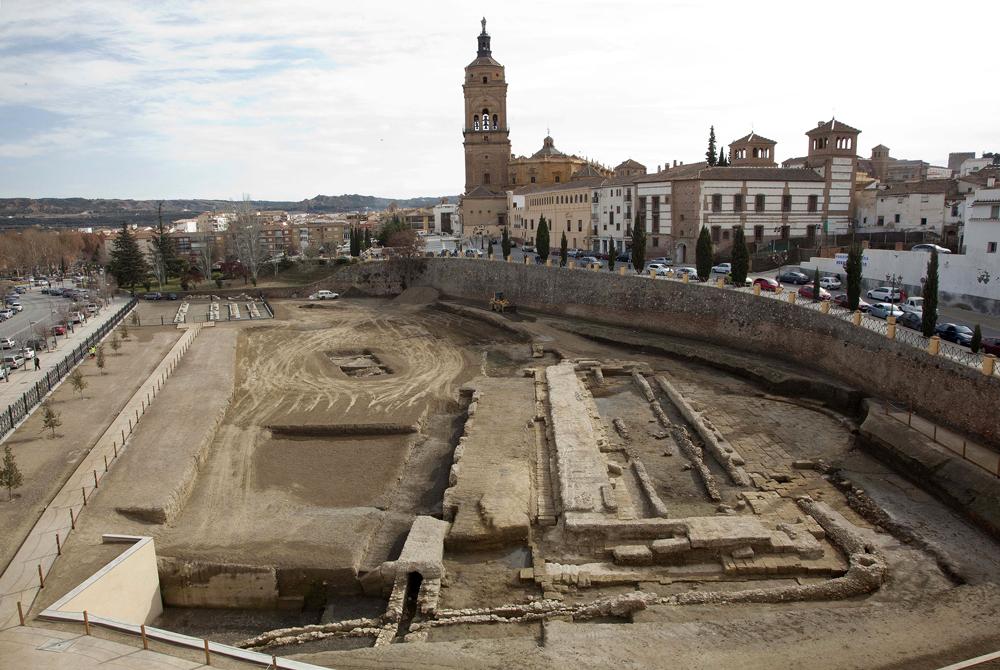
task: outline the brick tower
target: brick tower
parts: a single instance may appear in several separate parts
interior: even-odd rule
[[[463,130],[466,175],[465,192],[469,193],[481,186],[490,191],[502,194],[508,181],[508,164],[511,152],[506,112],[507,85],[504,74],[504,67],[491,57],[490,37],[486,30],[486,18],[482,22],[482,31],[478,37],[478,57],[465,68],[464,93],[465,110]]]

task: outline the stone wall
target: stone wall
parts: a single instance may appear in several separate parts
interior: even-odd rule
[[[779,301],[760,298],[749,293],[721,290],[708,286],[581,270],[459,258],[455,259],[425,259],[418,283],[434,287],[446,297],[473,300],[485,305],[493,290],[502,290],[520,307],[705,341],[743,351],[777,357],[830,375],[871,394],[909,403],[922,415],[995,444],[1000,442],[1000,379],[987,377],[978,371],[931,355],[845,321]],[[394,283],[391,263],[381,264],[387,266],[377,274],[368,269],[371,264],[347,268],[336,276],[341,284],[359,285],[365,273],[376,281],[375,291],[382,291]]]

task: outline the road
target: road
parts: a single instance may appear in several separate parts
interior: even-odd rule
[[[20,342],[38,336],[32,333],[32,329],[35,324],[39,324],[48,331],[57,320],[57,312],[60,307],[65,307],[71,304],[69,300],[58,296],[54,297],[41,293],[41,287],[33,287],[19,297],[24,308],[22,312],[16,313],[12,318],[0,323],[0,337],[12,337]]]

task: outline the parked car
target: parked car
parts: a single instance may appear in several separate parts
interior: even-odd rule
[[[87,313],[92,315],[98,313],[99,309],[98,305],[94,303],[90,303],[86,305],[85,309]]]
[[[890,316],[896,317],[897,319],[905,313],[897,306],[889,303],[877,303],[869,307],[868,314],[877,318],[886,319]]]
[[[675,276],[675,271],[671,268],[662,266],[654,270],[655,277],[671,278]]]
[[[631,256],[631,252],[621,252],[616,258],[616,262],[621,263],[631,264],[632,257]]]
[[[55,336],[61,335],[65,335],[67,331],[66,326],[60,324],[52,326],[52,334]]]
[[[179,299],[179,297],[176,293],[172,292],[167,294],[167,299],[173,301],[175,301]]]
[[[960,345],[967,346],[971,343],[973,333],[972,329],[959,324],[949,323],[943,323],[936,327],[935,332],[940,338]]]
[[[0,337],[0,349],[4,350],[13,349],[16,347],[17,343],[13,338],[7,337]]]
[[[582,256],[577,259],[579,263],[587,265],[594,263],[599,263],[598,258],[592,255],[587,256]]]
[[[906,300],[906,296],[902,289],[885,286],[868,291],[866,295],[869,299],[883,301],[890,301],[896,303],[900,303]]]
[[[32,348],[25,346],[20,349],[19,352],[26,360],[32,360],[35,356],[35,352]]]
[[[842,288],[842,284],[840,280],[836,277],[830,276],[820,278],[820,287],[829,290],[839,290]]]
[[[833,301],[836,305],[845,309],[849,309],[849,303],[847,293],[843,294],[840,294],[834,297]],[[858,309],[863,312],[868,312],[871,305],[865,301],[859,298]]]
[[[645,269],[647,273],[651,270],[658,274],[660,270],[666,270],[670,268],[665,264],[657,262],[651,262],[646,265]]]
[[[780,287],[779,282],[773,279],[765,277],[759,277],[753,280],[753,285],[759,285],[761,291],[776,292]]]
[[[20,352],[8,350],[3,353],[0,363],[1,364],[12,369],[16,369],[25,365],[26,361],[24,357]]]
[[[931,252],[935,251],[940,254],[950,254],[952,250],[935,244],[927,243],[924,244],[918,244],[911,247],[910,251],[916,251]]]
[[[48,341],[44,338],[31,338],[33,339],[26,340],[24,344],[25,347],[30,348],[36,351],[44,351],[48,350]]]
[[[697,269],[693,267],[680,267],[675,270],[676,277],[681,277],[687,275],[691,278],[698,279],[698,274]]]
[[[8,308],[0,310],[0,319],[8,319],[14,317],[15,312],[12,308]]]
[[[67,317],[70,323],[75,324],[79,324],[84,321],[84,317],[82,313],[77,311],[70,313]]]
[[[476,249],[466,249],[464,253],[465,256],[474,258],[479,257],[481,258],[484,254],[482,250]]]
[[[158,292],[152,292],[144,294],[143,298],[147,300],[156,301],[161,300],[163,296]]]
[[[536,248],[534,245],[526,244],[522,246],[522,251],[525,253],[537,253]]]
[[[667,266],[673,266],[674,262],[671,258],[663,257],[659,257],[648,260],[648,263],[651,264],[653,263],[660,264]]]
[[[319,290],[309,296],[309,300],[331,300],[339,298],[339,294],[329,290]]]
[[[922,314],[914,312],[905,312],[897,319],[897,323],[908,328],[915,330],[922,330],[922,320],[923,322]]]
[[[991,354],[996,356],[1000,356],[1000,338],[992,337],[983,338],[981,343],[982,347],[981,351],[985,354]]]
[[[912,312],[922,314],[923,308],[923,298],[919,297],[909,297],[902,302],[899,306],[905,312]]]
[[[729,262],[725,262],[719,264],[712,267],[711,272],[714,274],[728,274],[732,272],[732,264]]]
[[[2,380],[6,381],[8,377],[8,371],[6,367],[1,365],[0,366],[0,380]]]
[[[794,271],[784,271],[776,276],[777,281],[783,283],[788,283],[798,285],[808,284],[811,280],[808,276],[800,272]]]
[[[800,287],[798,291],[799,296],[805,299],[812,300],[814,297],[813,284],[808,284]],[[819,293],[819,300],[832,300],[832,295],[825,289],[820,286]]]

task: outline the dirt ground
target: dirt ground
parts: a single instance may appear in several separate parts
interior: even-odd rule
[[[132,330],[117,353],[107,346],[104,374],[98,369],[94,360],[87,359],[79,368],[88,386],[79,394],[66,379],[50,397],[51,406],[59,414],[62,425],[57,428],[55,437],[42,427],[42,411],[36,410],[6,441],[11,447],[25,481],[16,492],[13,502],[8,502],[5,489],[0,496],[0,567],[5,567],[42,511],[135,391],[146,379],[181,334],[174,328],[145,328]]]
[[[396,557],[415,514],[439,515],[453,452],[466,422],[458,388],[478,376],[521,377],[525,366],[552,364],[561,357],[635,361],[668,378],[743,457],[748,474],[760,476],[788,471],[782,495],[808,494],[840,511],[886,557],[890,578],[876,594],[834,602],[692,607],[658,605],[625,619],[585,623],[557,621],[528,625],[466,625],[433,630],[427,644],[395,644],[369,649],[370,640],[333,640],[281,651],[307,661],[338,668],[530,668],[681,667],[933,668],[994,649],[1000,616],[1000,546],[912,484],[858,450],[852,420],[819,403],[771,395],[755,382],[696,363],[598,341],[567,328],[568,320],[523,312],[509,317],[548,352],[532,359],[530,345],[495,325],[433,307],[434,292],[410,290],[400,301],[347,299],[325,304],[279,300],[274,321],[219,326],[239,328],[232,399],[181,513],[170,524],[146,526],[123,518],[98,499],[66,548],[86,565],[99,565],[112,551],[98,544],[100,532],[138,532],[155,536],[158,554],[182,559],[304,569],[366,571]],[[603,386],[590,385],[612,446],[625,447],[611,420],[620,417],[631,432],[627,445],[641,460],[672,517],[713,515],[718,509],[629,376],[607,376]],[[518,578],[518,571],[533,564],[527,545],[496,550],[447,550],[440,606],[460,608],[520,602],[542,595],[538,587]],[[316,608],[289,616],[272,613],[167,611],[163,624],[228,641],[274,626],[315,620]],[[664,595],[694,590],[739,590],[748,583],[689,566],[671,566],[677,579],[637,585]],[[855,510],[836,484],[847,477],[911,534],[904,538]],[[376,425],[418,426],[417,432],[394,434],[338,434],[334,427]],[[569,603],[634,589],[634,585],[562,591]],[[705,457],[727,504],[736,505],[738,491],[718,464]],[[356,601],[332,599],[323,620],[336,620],[358,610]],[[45,599],[54,599],[80,576],[56,570]],[[559,529],[533,527],[531,539],[548,551],[557,546]],[[768,588],[826,578],[771,576],[749,585]],[[635,332],[601,326],[601,333],[611,342],[639,337]],[[810,467],[791,469],[792,461],[820,461],[835,468],[830,476]],[[643,498],[632,474],[622,479],[630,498]],[[366,356],[381,368],[356,375]],[[656,515],[645,503],[635,511],[640,518]],[[672,422],[683,421],[675,409],[662,402]],[[309,435],[290,436],[287,427],[308,428]],[[624,450],[610,458],[626,469]],[[204,420],[193,406],[188,421]]]

